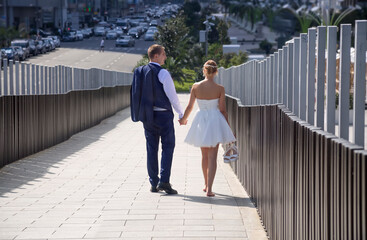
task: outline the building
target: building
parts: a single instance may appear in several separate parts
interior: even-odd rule
[[[0,25],[4,27],[9,27],[13,26],[18,29],[21,28],[25,28],[26,30],[50,27],[62,28],[64,26],[67,19],[67,0],[0,0],[0,12],[1,18]]]

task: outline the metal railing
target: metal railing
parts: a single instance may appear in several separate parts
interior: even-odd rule
[[[262,61],[253,61],[227,69],[220,68],[218,76],[218,82],[225,86],[227,93],[232,96],[239,98],[244,105],[283,104],[301,119],[335,135],[335,126],[338,126],[338,136],[347,140],[349,136],[349,112],[350,90],[353,94],[353,125],[352,129],[353,143],[364,147],[364,138],[366,78],[367,24],[367,20],[359,20],[355,22],[354,47],[354,58],[351,63],[351,50],[352,26],[348,24],[342,24],[340,30],[339,56],[338,73],[336,64],[337,46],[337,26],[310,28],[307,34],[302,34],[291,41],[282,48]],[[353,89],[350,88],[351,65],[354,72]],[[339,109],[335,105],[336,90],[339,92]],[[338,125],[335,119],[336,111],[339,118]],[[340,85],[336,88],[336,76]]]
[[[318,239],[322,240],[335,239],[367,239],[367,176],[367,153],[364,149],[364,128],[366,72],[367,20],[356,21],[354,38],[355,55],[352,63],[350,54],[352,34],[351,25],[342,25],[340,29],[340,43],[339,72],[336,71],[337,37],[337,27],[321,27],[309,29],[308,34],[303,34],[263,61],[253,61],[234,67],[219,70],[217,81],[225,86],[227,95],[226,103],[231,127],[236,134],[240,158],[237,162],[230,164],[247,191],[257,208],[270,239],[288,240]],[[348,119],[351,65],[353,69],[353,124],[354,144],[348,141],[349,129]],[[336,89],[339,93],[339,110],[335,108]],[[339,113],[339,124],[335,123],[335,111]],[[339,127],[339,136],[335,135],[335,125]],[[338,77],[339,87],[336,81]]]
[[[66,140],[76,133],[98,124],[104,119],[116,113],[116,112],[130,105],[129,91],[132,79],[132,73],[117,72],[98,69],[82,69],[63,66],[50,67],[16,62],[8,65],[5,60],[2,72],[0,76],[0,167],[24,157],[38,152]]]

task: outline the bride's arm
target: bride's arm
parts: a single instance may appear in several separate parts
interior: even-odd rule
[[[229,125],[227,110],[226,112],[225,94],[225,90],[223,86],[221,86],[221,91],[219,101],[219,109],[221,113],[222,113],[226,120]]]
[[[181,119],[181,121],[180,123],[184,125],[187,123],[187,120],[193,108],[195,101],[196,98],[195,93],[195,89],[196,85],[195,83],[192,87],[190,94],[190,99],[188,104],[185,110],[184,115]]]

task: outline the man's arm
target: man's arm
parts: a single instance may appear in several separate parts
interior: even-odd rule
[[[183,116],[183,111],[178,98],[175,88],[173,80],[171,76],[167,70],[163,69],[159,72],[158,76],[159,80],[163,85],[163,88],[174,109],[179,115],[179,119],[181,119]]]

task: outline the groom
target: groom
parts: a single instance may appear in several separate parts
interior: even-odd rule
[[[149,64],[138,68],[134,71],[134,75],[131,90],[131,116],[133,121],[142,121],[145,131],[147,155],[147,166],[149,178],[151,185],[151,192],[165,191],[168,194],[177,194],[177,191],[171,187],[170,180],[172,161],[175,144],[175,137],[173,120],[174,116],[172,106],[179,115],[179,119],[183,117],[183,112],[175,88],[173,81],[169,72],[161,67],[166,61],[166,55],[164,47],[154,43],[148,50]],[[158,145],[161,137],[162,149],[160,179],[158,176]]]

